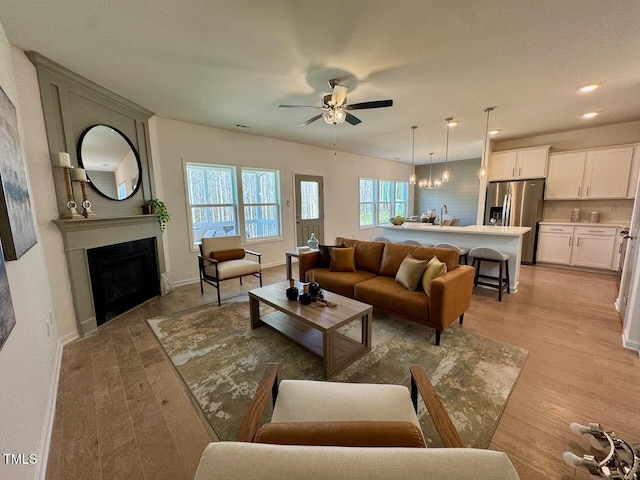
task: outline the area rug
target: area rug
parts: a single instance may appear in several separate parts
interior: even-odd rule
[[[433,345],[434,329],[391,315],[374,313],[373,328],[373,349],[330,380],[343,382],[399,384],[409,386],[409,365],[418,364],[424,367],[449,413],[465,444],[470,447],[487,448],[529,352],[516,346],[476,335],[455,324],[443,333],[440,347]],[[250,330],[248,301],[246,296],[220,306],[212,305],[202,306],[147,320],[151,328],[215,431],[222,440],[235,440],[244,415],[267,363],[280,363],[279,378],[323,380],[321,359],[268,326]],[[421,401],[418,414],[429,447],[442,444]],[[270,418],[270,412],[266,412],[265,419]]]

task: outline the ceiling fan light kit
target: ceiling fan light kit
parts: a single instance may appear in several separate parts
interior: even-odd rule
[[[310,124],[321,118],[329,125],[335,125],[346,122],[354,126],[360,124],[361,120],[355,116],[347,112],[347,110],[359,110],[389,107],[393,106],[393,100],[384,100],[365,102],[350,105],[346,103],[349,87],[339,84],[340,79],[332,79],[328,81],[333,93],[322,96],[321,106],[301,105],[278,105],[282,108],[313,108],[323,110],[324,112],[309,119],[299,125],[302,127]]]

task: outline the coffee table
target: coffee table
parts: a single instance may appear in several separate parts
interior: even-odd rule
[[[323,359],[324,377],[328,379],[371,350],[372,326],[372,306],[331,292],[324,292],[324,299],[335,303],[335,307],[319,307],[314,304],[303,305],[296,301],[291,301],[286,298],[285,292],[290,282],[284,281],[249,291],[251,328],[256,329],[265,323]],[[361,318],[361,340],[358,341],[338,331],[338,329]],[[275,308],[275,312],[260,316],[260,302]],[[302,292],[302,284],[298,282],[297,286]]]

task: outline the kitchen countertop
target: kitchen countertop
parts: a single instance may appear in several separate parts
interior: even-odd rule
[[[617,223],[599,223],[577,222],[573,222],[551,221],[542,221],[538,223],[541,225],[561,225],[574,226],[597,227],[613,227],[628,228],[628,225],[623,222]]]
[[[446,233],[469,234],[489,235],[512,236],[521,236],[531,230],[531,227],[515,227],[503,226],[481,225],[459,226],[442,226],[424,223],[408,222],[398,226],[390,225],[383,226],[384,229],[411,231],[421,231],[433,233]]]

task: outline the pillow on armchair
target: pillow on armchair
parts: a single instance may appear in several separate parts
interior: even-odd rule
[[[231,260],[242,259],[245,257],[245,250],[241,248],[237,248],[233,249],[230,249],[214,251],[210,252],[210,258],[217,260],[220,262]]]

